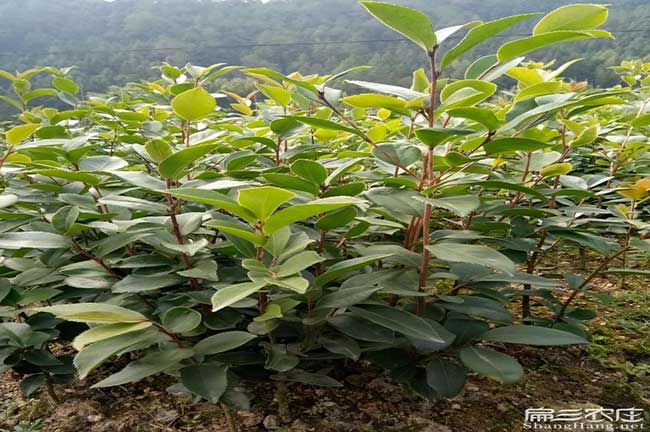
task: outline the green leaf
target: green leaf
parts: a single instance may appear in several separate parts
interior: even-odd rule
[[[489,341],[537,346],[560,346],[569,345],[588,344],[587,340],[575,334],[559,330],[543,327],[520,325],[513,325],[515,326],[499,327],[491,330],[483,335],[483,339]]]
[[[257,246],[263,246],[266,240],[264,237],[242,225],[226,220],[217,220],[217,221],[209,223],[209,228],[217,229],[224,233],[230,234],[252,243]]]
[[[115,234],[108,236],[101,240],[95,245],[94,250],[95,255],[101,258],[116,250],[136,242],[141,239],[152,234],[149,232],[125,232],[123,233]]]
[[[260,221],[265,221],[276,211],[278,207],[294,198],[296,194],[286,190],[270,186],[264,186],[255,188],[241,189],[237,200],[240,206],[248,210]]]
[[[274,273],[279,277],[282,278],[294,275],[311,266],[326,260],[314,251],[303,251],[289,258],[280,264],[271,268],[270,271]]]
[[[25,397],[29,397],[41,388],[45,384],[47,380],[47,376],[42,373],[35,374],[29,375],[23,378],[19,384],[19,388],[21,392]]]
[[[533,30],[533,35],[557,31],[576,31],[592,29],[597,27],[605,23],[608,17],[608,10],[606,5],[588,4],[574,4],[560,7],[549,13],[540,20]]]
[[[53,249],[68,248],[72,246],[71,240],[61,235],[47,232],[29,231],[27,232],[12,232],[0,234],[0,249],[20,249],[24,248],[43,249]]]
[[[464,38],[454,47],[446,52],[441,61],[440,66],[440,70],[444,69],[452,62],[461,55],[481,43],[499,33],[507,29],[515,24],[538,14],[532,13],[512,16],[481,24],[471,29]]]
[[[452,196],[433,199],[422,199],[426,202],[435,207],[446,209],[461,217],[465,217],[480,207],[481,202],[478,196],[470,195],[459,195],[457,196]]]
[[[11,145],[15,145],[19,144],[31,136],[40,126],[40,124],[29,123],[31,124],[26,124],[17,126],[13,128],[6,132],[6,138],[7,142]]]
[[[346,207],[339,210],[332,212],[318,220],[314,226],[318,229],[327,231],[339,228],[344,227],[355,219],[358,213],[355,207]]]
[[[390,96],[368,93],[364,93],[345,97],[340,101],[356,108],[372,108],[403,109],[407,101]]]
[[[181,370],[181,381],[186,388],[194,394],[212,403],[217,403],[228,387],[227,373],[228,369],[226,365],[219,363],[205,363],[207,364],[194,365],[186,367]]]
[[[255,335],[247,332],[239,331],[231,331],[217,334],[201,340],[193,347],[195,353],[203,355],[213,355],[232,350],[241,346],[258,337]]]
[[[292,119],[305,124],[312,127],[312,128],[339,131],[350,133],[359,136],[363,136],[363,133],[355,129],[341,125],[332,121],[314,117],[287,116],[284,118]]]
[[[268,85],[256,84],[257,88],[265,95],[280,105],[286,107],[290,103],[291,99],[291,95],[288,91],[281,87],[277,86],[272,86]]]
[[[516,151],[531,152],[552,146],[553,144],[532,139],[515,137],[508,137],[494,140],[485,144],[483,147],[484,151],[489,155],[518,152]]]
[[[415,131],[415,134],[420,141],[429,147],[433,147],[455,138],[474,133],[477,131],[448,128],[423,128]]]
[[[176,285],[180,285],[186,281],[186,279],[174,274],[150,275],[130,274],[115,284],[112,289],[114,293],[138,293],[147,291],[151,291]]]
[[[254,318],[254,322],[262,322],[267,321],[278,318],[283,318],[282,309],[278,304],[271,304],[267,305],[264,311],[264,313]]]
[[[52,96],[57,96],[58,92],[54,89],[48,88],[40,88],[31,91],[23,95],[22,99],[25,103],[29,102],[34,99],[41,97]]]
[[[327,169],[318,162],[304,159],[299,159],[291,165],[291,171],[303,179],[319,186],[323,184],[327,178],[328,174]]]
[[[217,144],[205,144],[201,145],[198,145],[187,148],[173,154],[161,162],[158,167],[158,170],[162,177],[175,179],[180,178],[187,166],[193,163],[203,156],[211,152],[220,146]]]
[[[484,348],[476,347],[464,347],[459,354],[460,358],[464,365],[482,375],[494,378],[505,384],[513,384],[519,382],[523,377],[524,373],[523,369],[516,359],[508,355]]]
[[[337,335],[324,335],[318,338],[318,342],[322,344],[324,348],[333,353],[342,355],[355,361],[358,360],[361,354],[361,350],[357,342],[353,339],[344,335],[339,334]]]
[[[338,262],[332,266],[324,273],[317,278],[315,282],[317,287],[321,287],[347,273],[359,270],[369,265],[388,257],[389,255],[381,254],[383,255],[370,255]]]
[[[365,306],[364,308],[356,307],[350,307],[350,311],[356,315],[373,323],[416,339],[433,343],[447,343],[436,329],[426,320],[408,312],[389,306]]]
[[[556,31],[547,33],[543,33],[528,37],[509,42],[501,46],[497,52],[497,57],[500,62],[504,62],[532,51],[554,44],[562,42],[580,40],[594,38],[613,38],[610,33],[603,31],[592,30],[594,31]]]
[[[178,366],[182,360],[192,357],[194,353],[189,349],[181,349],[175,348],[162,351],[156,350],[150,352],[143,357],[130,363],[120,371],[106,378],[92,386],[91,388],[102,388],[116,386],[138,381],[144,378]]]
[[[153,140],[145,143],[145,150],[154,162],[159,163],[168,158],[172,155],[174,151],[170,144],[163,140]]]
[[[127,353],[136,349],[143,349],[148,347],[161,340],[160,332],[152,328],[112,337],[94,343],[86,347],[74,357],[74,364],[78,371],[80,380],[86,378],[91,372],[113,356]]]
[[[449,360],[439,359],[433,359],[426,367],[427,384],[432,388],[439,397],[446,398],[450,398],[459,394],[464,388],[466,380],[466,376],[464,368],[459,365],[455,362]]]
[[[138,312],[115,305],[104,303],[78,303],[74,304],[65,304],[35,308],[34,311],[50,313],[61,319],[71,321],[95,323],[139,323],[147,321],[147,318]]]
[[[532,85],[524,89],[517,93],[513,99],[514,103],[529,99],[543,95],[559,93],[562,87],[562,82],[558,81],[552,81],[550,82],[543,82]]]
[[[451,117],[464,118],[474,121],[480,124],[490,131],[497,130],[501,123],[496,116],[491,110],[485,108],[471,107],[464,107],[460,108],[456,108],[446,111]]]
[[[107,324],[94,327],[91,328],[78,335],[73,341],[72,346],[78,351],[80,351],[88,345],[120,335],[145,329],[153,325],[148,321],[143,322],[129,323],[119,323]]]
[[[260,290],[266,286],[266,282],[246,282],[219,289],[213,296],[212,299],[213,312],[216,312],[237,302]]]
[[[426,51],[431,51],[437,43],[437,39],[429,19],[425,14],[416,10],[402,6],[381,2],[363,1],[359,3],[364,6],[371,14],[386,26],[403,35],[414,42]]]
[[[299,221],[307,219],[313,216],[348,206],[355,205],[363,203],[363,201],[352,197],[331,197],[317,200],[304,204],[293,205],[276,212],[266,220],[263,231],[267,234],[271,234],[284,227]]]
[[[58,76],[52,80],[52,86],[58,90],[68,93],[72,94],[76,94],[79,92],[79,88],[77,84],[72,80],[68,78]]]
[[[34,172],[44,176],[57,178],[61,178],[72,181],[78,181],[87,184],[96,186],[100,184],[100,179],[96,176],[92,174],[66,170],[62,169],[43,169],[39,170],[35,170]]]
[[[149,200],[126,196],[119,196],[115,195],[113,196],[108,196],[98,199],[99,203],[116,207],[129,209],[133,211],[139,210],[154,214],[167,214],[167,205]]]
[[[166,248],[179,252],[191,257],[195,255],[200,251],[204,249],[209,243],[207,239],[203,238],[194,241],[187,241],[182,245],[175,242],[161,242],[161,245]]]
[[[379,144],[373,147],[372,152],[373,156],[385,163],[392,165],[400,164],[407,167],[413,164],[419,160],[422,154],[420,150],[417,146],[404,143],[386,143],[384,144]]]
[[[513,262],[504,255],[497,251],[485,246],[443,242],[433,245],[427,247],[428,250],[439,259],[451,262],[461,262],[481,265],[487,267],[496,269],[508,274],[513,274],[516,268]]]
[[[172,100],[171,105],[175,113],[184,120],[192,121],[200,119],[213,112],[216,108],[216,101],[214,97],[209,94],[206,90],[200,87],[199,87],[185,91],[177,96]]]
[[[197,328],[200,324],[202,320],[202,316],[201,313],[192,309],[187,307],[177,306],[169,309],[162,315],[162,325],[168,330],[177,333],[187,333]]]
[[[257,220],[255,216],[249,211],[240,206],[238,203],[228,196],[218,192],[204,189],[197,189],[186,188],[182,189],[173,189],[166,192],[174,196],[188,200],[206,204],[225,210],[238,216],[250,223],[255,223]]]
[[[557,163],[545,167],[540,170],[540,175],[543,177],[554,177],[563,175],[567,174],[572,171],[573,168],[571,163]]]

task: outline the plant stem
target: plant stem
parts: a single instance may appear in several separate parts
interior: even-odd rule
[[[1,169],[9,156],[10,156],[14,149],[14,146],[9,146],[3,155],[0,159],[0,167]]]
[[[73,250],[79,253],[85,257],[90,259],[94,261],[107,271],[108,273],[117,278],[122,278],[123,276],[118,273],[104,262],[101,258],[96,256],[90,252],[86,250],[73,239]]]
[[[624,254],[629,250],[629,246],[623,248],[615,254],[611,255],[604,260],[599,267],[592,272],[573,292],[567,299],[563,304],[559,312],[556,317],[556,322],[559,322],[563,317],[568,307],[580,292],[585,287],[596,277],[603,271],[604,271],[613,260]]]
[[[430,252],[427,248],[430,244],[430,228],[432,213],[432,205],[426,202],[424,210],[424,216],[422,220],[422,234],[423,238],[422,261],[419,274],[418,291],[423,292],[426,286],[429,268]],[[436,52],[438,47],[436,44],[429,53],[431,69],[431,80],[430,99],[428,121],[429,127],[433,127],[435,118],[435,109],[437,93],[437,80],[440,74],[436,66]],[[421,185],[423,185],[426,178],[430,183],[433,179],[433,147],[430,147],[424,161],[423,173]],[[424,313],[425,302],[423,297],[418,297],[417,301],[416,314],[421,317]]]
[[[238,424],[237,417],[236,419],[236,414],[233,414],[232,410],[226,404],[222,403],[221,402],[221,406],[225,416],[228,426],[230,432],[239,432],[240,430]]]
[[[176,216],[175,202],[173,197],[169,194],[165,194],[168,204],[168,212],[172,224],[172,228],[174,232],[177,242],[180,246],[184,245],[184,240]],[[190,258],[183,252],[181,252],[182,261],[186,270],[190,270],[192,268]],[[198,289],[200,284],[199,284],[198,280],[194,278],[189,279],[191,285],[193,289]],[[171,189],[171,181],[167,179],[167,189]]]

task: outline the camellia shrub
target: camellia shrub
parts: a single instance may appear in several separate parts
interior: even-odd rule
[[[640,217],[650,189],[647,132],[650,123],[647,65],[628,61],[619,68],[624,85],[603,91],[561,78],[574,61],[558,67],[526,60],[530,52],[556,43],[612,36],[599,28],[608,19],[606,5],[568,5],[545,15],[529,14],[435,30],[424,13],[387,3],[361,2],[375,18],[420,46],[425,69],[414,71],[412,88],[354,80],[346,83],[360,92],[343,94],[343,77],[363,77],[362,66],[334,75],[285,75],[262,67],[241,70],[258,81],[259,94],[210,93],[213,79],[242,68],[219,64],[208,67],[162,65],[160,81],[131,84],[113,95],[82,98],[69,70],[38,68],[15,74],[0,71],[16,93],[0,98],[20,111],[19,122],[6,130],[1,166],[0,223],[0,306],[0,356],[2,367],[24,375],[21,388],[28,396],[43,387],[56,399],[54,384],[92,378],[94,388],[122,385],[164,372],[178,381],[169,390],[244,410],[250,402],[240,380],[267,380],[276,384],[280,406],[292,383],[337,387],[343,383],[320,372],[325,364],[364,360],[387,370],[393,379],[429,399],[452,397],[462,391],[468,370],[510,384],[521,380],[524,371],[516,359],[502,352],[502,344],[561,346],[587,343],[589,336],[583,323],[596,315],[574,301],[590,294],[590,282],[603,272],[635,273],[637,258],[650,250],[647,225]],[[531,35],[504,43],[495,54],[475,60],[461,79],[445,78],[445,68],[484,40],[537,19]],[[576,273],[558,274],[547,263],[562,254],[576,256]],[[70,108],[61,110],[34,104],[43,96],[56,96]],[[32,88],[34,82],[51,82],[51,86]],[[102,365],[101,379],[93,374]]]

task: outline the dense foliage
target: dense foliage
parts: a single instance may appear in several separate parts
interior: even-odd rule
[[[616,69],[627,85],[593,91],[561,77],[573,62],[561,66],[524,61],[528,52],[561,42],[612,37],[600,28],[609,16],[606,6],[573,4],[545,15],[528,14],[434,30],[425,14],[387,3],[361,2],[379,21],[413,41],[431,70],[415,70],[410,88],[356,80],[347,82],[363,91],[346,97],[339,89],[345,74],[363,75],[368,69],[358,68],[333,76],[284,74],[265,68],[243,70],[256,84],[264,102],[252,103],[252,95],[210,94],[208,84],[239,69],[221,64],[206,67],[161,65],[159,80],[126,86],[118,95],[80,99],[69,69],[35,68],[16,74],[0,71],[14,91],[0,98],[20,111],[20,124],[7,129],[0,161],[3,191],[0,195],[0,303],[4,320],[0,327],[1,367],[23,374],[22,390],[29,395],[43,386],[56,398],[52,385],[89,377],[101,365],[123,358],[123,368],[93,384],[95,388],[126,384],[162,372],[178,378],[170,390],[239,408],[248,407],[248,397],[239,385],[240,379],[275,380],[280,402],[293,382],[324,386],[343,385],[320,371],[325,364],[364,359],[390,371],[391,377],[428,399],[450,397],[463,390],[467,369],[509,384],[521,380],[524,371],[516,359],[500,351],[501,344],[556,346],[588,343],[583,323],[596,314],[576,306],[574,300],[589,294],[590,282],[603,271],[633,272],[635,256],[649,252],[648,227],[641,219],[650,186],[648,174],[648,64],[628,61]],[[495,54],[474,61],[460,80],[445,79],[446,68],[477,45],[503,31],[537,20],[531,35],[501,45]],[[576,249],[599,260],[591,273],[557,275],[538,268],[543,257]],[[33,105],[42,95],[56,96],[71,108],[62,110]],[[70,341],[77,352],[73,359],[60,348]],[[516,91],[500,90],[494,81],[501,78]],[[35,80],[47,81],[50,86],[35,88]],[[452,48],[438,56],[441,44]]]

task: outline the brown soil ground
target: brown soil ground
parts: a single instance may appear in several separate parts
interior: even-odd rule
[[[581,300],[584,306],[599,310],[599,317],[590,322],[594,342],[587,347],[541,349],[517,346],[503,347],[505,351],[517,357],[526,370],[526,378],[518,385],[506,386],[476,375],[471,376],[463,394],[453,399],[431,403],[394,384],[380,371],[361,364],[351,364],[344,370],[326,371],[347,384],[343,389],[326,389],[294,384],[289,389],[289,413],[280,419],[272,385],[249,385],[247,389],[255,395],[251,411],[236,413],[243,431],[396,432],[522,432],[525,408],[540,407],[564,409],[601,406],[611,408],[643,407],[650,415],[650,290],[642,277],[627,277],[622,288],[620,276],[612,275],[594,282],[596,292],[611,295],[613,301],[607,304]],[[88,390],[93,380],[56,388],[62,403],[54,406],[46,395],[33,399],[24,399],[17,388],[18,376],[7,374],[0,376],[0,432],[120,432],[161,431],[228,432],[222,407],[206,403],[196,403],[168,394],[164,389],[171,383],[164,378],[150,379],[133,385],[101,390]]]

